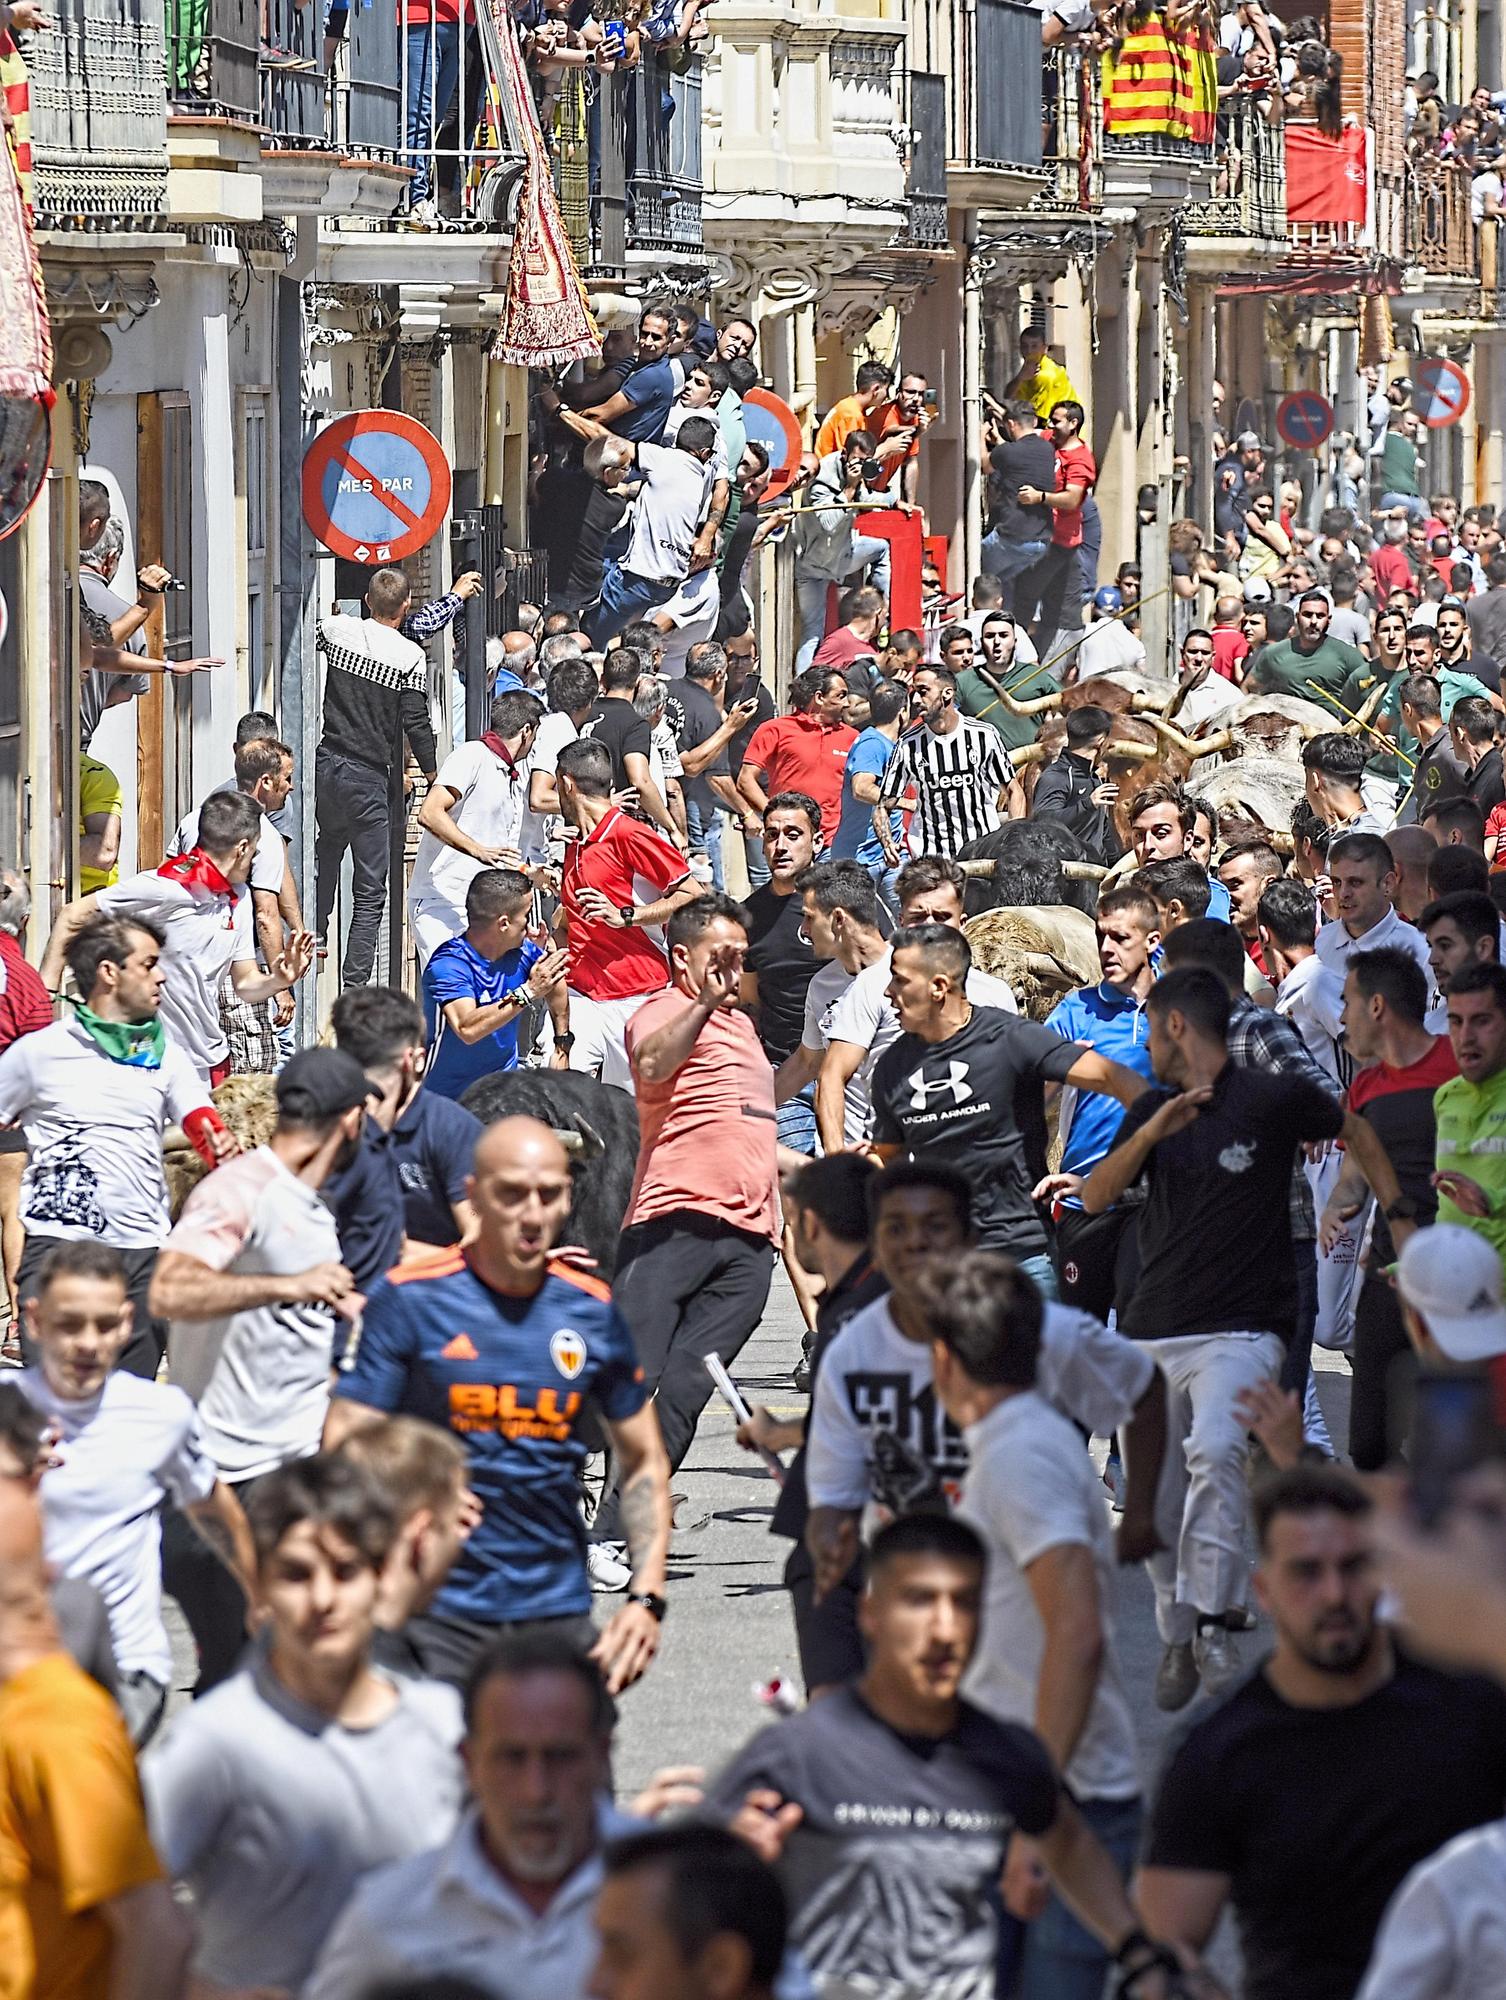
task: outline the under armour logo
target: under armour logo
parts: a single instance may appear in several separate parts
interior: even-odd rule
[[[948,1063],[948,1074],[946,1078],[927,1079],[923,1068],[913,1072],[908,1080],[911,1087],[910,1109],[924,1111],[932,1095],[949,1095],[953,1105],[962,1105],[975,1095],[966,1080],[970,1069],[966,1062],[954,1060]]]

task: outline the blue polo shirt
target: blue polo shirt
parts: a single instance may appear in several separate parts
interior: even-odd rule
[[[832,860],[853,859],[870,868],[882,864],[883,849],[872,827],[872,806],[855,798],[852,779],[859,773],[881,778],[895,749],[893,740],[871,725],[861,732],[849,750],[843,776],[839,825],[832,846]],[[902,843],[903,815],[897,811],[890,813],[890,827],[897,846]]]
[[[667,359],[637,365],[621,385],[621,393],[632,407],[610,426],[616,436],[633,441],[657,443],[661,441],[667,418],[679,388],[671,361]]]
[[[614,1306],[605,1282],[552,1262],[538,1291],[524,1297],[497,1292],[477,1277],[458,1248],[400,1265],[376,1285],[367,1301],[356,1362],[334,1393],[388,1414],[414,1415],[459,1436],[468,1455],[468,1482],[483,1510],[435,1602],[434,1612],[488,1624],[582,1614],[592,1607],[578,1481],[588,1444],[578,1433],[588,1398],[610,1423],[624,1420],[643,1408],[648,1396],[630,1332]]]
[[[1084,987],[1067,994],[1048,1017],[1045,1025],[1067,1039],[1090,1046],[1101,1055],[1141,1074],[1150,1085],[1156,1082],[1150,1060],[1148,1020],[1143,1004],[1104,983],[1092,988]],[[1114,1147],[1125,1108],[1111,1096],[1067,1088],[1061,1094],[1060,1129],[1066,1134],[1060,1171],[1087,1176]],[[1068,1197],[1065,1205],[1080,1208],[1081,1202]]]
[[[1208,918],[1232,923],[1232,905],[1228,890],[1215,876],[1209,876],[1210,898],[1207,913]]]
[[[431,956],[423,974],[421,990],[430,1055],[426,1075],[426,1089],[443,1098],[459,1099],[472,1082],[494,1072],[517,1068],[517,1017],[474,1044],[467,1044],[449,1029],[442,1010],[452,1000],[466,998],[481,1006],[493,1005],[526,982],[532,968],[545,954],[529,940],[494,962],[483,957],[463,934],[441,944]]]

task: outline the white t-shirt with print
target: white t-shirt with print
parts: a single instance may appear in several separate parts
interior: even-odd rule
[[[907,1339],[897,1326],[887,1296],[858,1312],[837,1334],[821,1363],[808,1429],[806,1471],[810,1505],[859,1509],[870,1499],[871,1436],[878,1428],[892,1430],[913,1456],[932,1466],[947,1483],[961,1483],[968,1461],[966,1441],[945,1416],[933,1390],[929,1345]],[[1045,1306],[1036,1384],[1038,1393],[1060,1412],[1095,1435],[1110,1435],[1126,1423],[1155,1374],[1154,1363],[1141,1345],[1114,1334],[1088,1314],[1048,1301]]]
[[[478,740],[467,740],[442,762],[435,784],[457,795],[450,816],[465,834],[487,847],[520,849],[527,794],[526,771],[510,772],[490,748]],[[457,931],[465,930],[465,896],[471,880],[486,864],[451,847],[426,830],[421,834],[409,887],[409,906],[443,906],[458,917]]]
[[[168,1035],[160,1068],[150,1069],[111,1060],[72,1019],[21,1037],[0,1055],[0,1123],[21,1123],[29,1149],[20,1198],[20,1220],[29,1235],[104,1242],[120,1249],[153,1248],[169,1231],[169,1204],[162,1157],[163,1129],[211,1102],[203,1080],[182,1049]]]
[[[230,966],[243,961],[255,967],[256,956],[249,889],[237,884],[231,898],[187,887],[149,870],[95,893],[99,912],[115,917],[148,919],[165,933],[161,962],[165,975],[160,1018],[204,1079],[228,1057],[228,1045],[220,1021],[218,992]]]
[[[892,951],[886,951],[880,959],[856,975],[835,1003],[827,1029],[827,1042],[843,1041],[868,1049],[869,1054],[854,1073],[847,1091],[848,1114],[847,1139],[853,1141],[866,1137],[871,1120],[871,1080],[877,1061],[901,1033],[898,1015],[885,993],[891,976]],[[967,1000],[975,1006],[997,1008],[1011,1014],[1019,1014],[1016,999],[1007,983],[974,967],[968,971],[965,990]],[[859,1104],[862,1111],[862,1124],[853,1123]]]
[[[258,841],[249,881],[250,889],[276,895],[282,891],[287,871],[287,843],[264,812],[258,830]],[[185,853],[198,843],[200,808],[194,807],[178,826],[166,851],[169,858]]]
[[[521,819],[519,842],[525,861],[536,866],[549,862],[553,850],[564,839],[564,824],[560,816],[537,813],[527,804],[527,792],[535,772],[541,772],[552,779],[557,777],[559,755],[565,746],[579,739],[579,731],[569,715],[554,710],[541,720],[526,767],[524,806]]]
[[[206,1449],[225,1480],[239,1483],[318,1449],[326,1408],[338,1317],[325,1305],[282,1302],[203,1321],[174,1321],[169,1328],[168,1355],[170,1377],[196,1401]],[[297,1178],[268,1147],[261,1147],[220,1167],[193,1190],[163,1249],[192,1256],[215,1271],[262,1275],[296,1275],[320,1264],[340,1261],[336,1222],[316,1190]]]
[[[1083,1547],[1091,1552],[1106,1644],[1089,1712],[1064,1776],[1076,1799],[1130,1799],[1141,1791],[1134,1725],[1110,1633],[1117,1581],[1104,1489],[1075,1427],[1035,1391],[1008,1397],[965,1433],[969,1464],[958,1512],[978,1530],[989,1551],[980,1642],[962,1688],[966,1697],[1000,1720],[1032,1726],[1046,1633],[1026,1572],[1037,1560],[1056,1548]]]
[[[205,1453],[194,1406],[180,1390],[121,1372],[112,1373],[97,1396],[82,1401],[61,1399],[51,1390],[40,1369],[31,1368],[15,1379],[32,1405],[60,1427],[58,1461],[43,1474],[40,1493],[47,1559],[63,1576],[84,1579],[98,1590],[106,1605],[116,1663],[124,1673],[144,1673],[163,1686],[171,1685],[172,1653],[162,1614],[160,1508],[165,1497],[184,1508],[209,1498],[216,1484],[215,1467]]]

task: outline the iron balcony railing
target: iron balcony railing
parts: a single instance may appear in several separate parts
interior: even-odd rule
[[[259,35],[259,0],[168,0],[166,13],[168,115],[213,118],[257,125],[261,108],[258,69]]]
[[[907,166],[906,189],[909,211],[907,242],[917,249],[945,250],[949,244],[947,161],[948,78],[940,74],[912,71],[907,78],[910,147]]]
[[[166,62],[161,8],[146,0],[51,0],[49,28],[27,38],[25,53],[30,79],[35,209],[40,227],[108,227],[113,220],[134,227],[165,212],[168,200],[165,101]]]
[[[702,254],[701,57],[646,48],[639,63],[600,75],[574,71],[578,84],[567,79],[556,114],[546,126],[564,220],[580,269],[595,278],[624,278],[629,252],[653,253],[669,261],[697,261]]]
[[[1471,215],[1471,174],[1462,163],[1424,159],[1408,165],[1409,186],[1404,207],[1407,261],[1433,275],[1471,280],[1480,276],[1477,234]]]
[[[1235,98],[1218,115],[1214,157],[1215,183],[1211,197],[1189,204],[1186,227],[1195,234],[1250,239],[1272,244],[1284,244],[1287,233],[1284,142],[1281,125],[1269,122],[1259,101]]]

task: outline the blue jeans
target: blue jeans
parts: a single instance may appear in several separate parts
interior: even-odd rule
[[[1411,519],[1425,521],[1429,515],[1429,509],[1420,496],[1403,494],[1394,492],[1388,492],[1381,495],[1379,505],[1383,511],[1398,506],[1404,508]]]
[[[1014,2000],[1102,2000],[1110,1959],[1101,1942],[1079,1924],[1054,1892],[1041,1916],[1023,1928],[1025,1933],[1020,1975]],[[1143,1814],[1140,1800],[1091,1799],[1077,1802],[1079,1812],[1112,1858],[1126,1883],[1136,1860]]]
[[[599,649],[626,627],[667,601],[676,587],[673,583],[652,580],[622,569],[615,559],[609,557],[603,567],[599,597],[581,614],[581,624],[593,647]]]
[[[800,641],[794,665],[797,674],[811,664],[824,632],[829,577],[796,574],[796,590],[800,632]],[[850,552],[851,566],[842,582],[843,589],[860,578],[862,572],[872,567],[867,580],[888,599],[890,584],[890,543],[881,537],[853,536]]]
[[[458,22],[431,22],[409,27],[406,38],[407,60],[405,127],[407,149],[414,172],[410,188],[410,206],[429,198],[433,195],[432,154],[436,136],[449,111],[458,81],[462,25]]]
[[[1003,608],[1012,611],[1013,582],[1016,577],[1039,560],[1044,555],[1047,544],[1045,539],[1022,542],[1002,541],[995,530],[983,539],[980,550],[980,569],[995,578],[1003,588]]]
[[[796,1095],[777,1108],[777,1136],[779,1143],[813,1157],[818,1151],[813,1084],[808,1084]]]
[[[756,889],[765,885],[771,880],[771,874],[763,849],[761,837],[744,834],[745,862],[750,889]]]
[[[881,856],[877,861],[864,864],[873,881],[881,901],[897,922],[899,915],[899,906],[896,890],[897,878],[904,864],[903,860],[891,869]]]
[[[720,892],[725,888],[722,847],[723,835],[722,814],[715,808],[703,816],[699,804],[693,799],[686,799],[687,824],[692,853],[703,853],[710,865],[713,887]]]
[[[1019,1268],[1033,1280],[1045,1299],[1056,1302],[1059,1298],[1057,1275],[1052,1260],[1048,1254],[1041,1253],[1016,1259]]]

